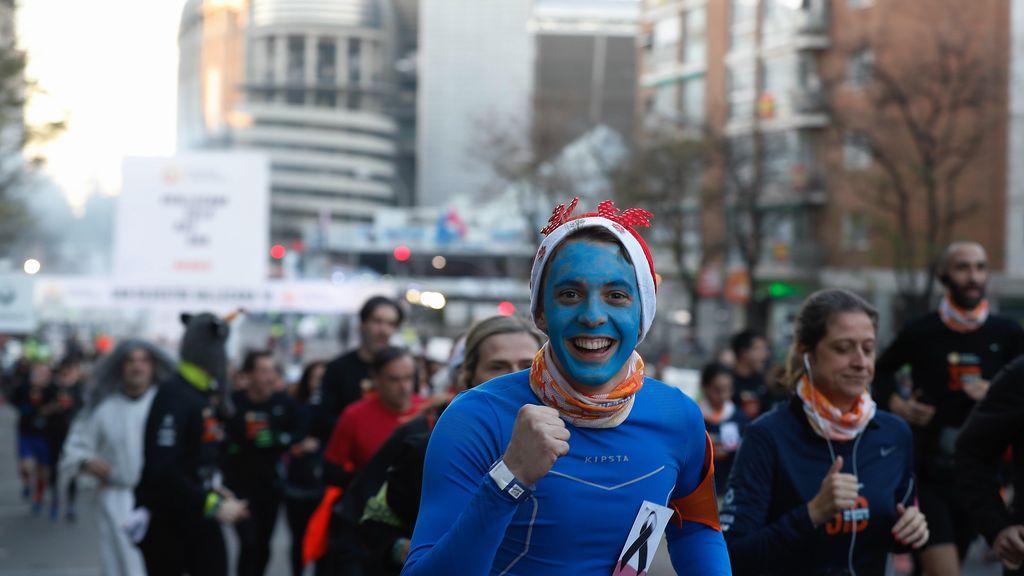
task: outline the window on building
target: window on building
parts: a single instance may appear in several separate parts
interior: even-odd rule
[[[707,38],[706,7],[690,9],[685,15],[685,21],[683,59],[684,64],[701,65],[706,64],[706,48]]]
[[[336,81],[336,42],[332,39],[319,39],[317,46],[317,79],[319,84],[333,85]]]
[[[265,58],[264,79],[266,83],[273,84],[276,80],[275,74],[276,68],[276,37],[270,36],[265,39],[264,52]]]
[[[741,189],[746,190],[753,184],[754,172],[753,138],[749,135],[730,138],[727,145],[727,164],[725,168],[727,172],[726,183],[727,194],[734,197]]]
[[[794,2],[790,0],[764,0],[763,5],[764,33],[767,41],[790,38],[800,24],[802,17],[802,2]]]
[[[817,57],[814,53],[807,51],[798,52],[796,63],[797,67],[797,84],[798,88],[793,95],[792,104],[794,111],[798,113],[816,113],[824,111],[824,101],[821,78],[818,72],[818,64]]]
[[[845,168],[849,170],[862,170],[871,166],[872,161],[870,149],[870,139],[868,135],[862,132],[851,130],[845,131],[843,142],[843,155]]]
[[[807,33],[822,34],[827,33],[828,25],[828,5],[830,0],[763,0],[763,32],[765,44],[769,46],[783,44],[790,42],[799,34]]]
[[[755,43],[755,35],[757,24],[757,6],[758,0],[730,0],[730,50],[734,52],[748,52],[753,50]]]
[[[290,104],[304,104],[305,94],[305,38],[301,36],[288,36],[287,65],[286,69],[288,88],[286,95],[286,101]]]
[[[796,131],[796,141],[795,156],[792,164],[789,168],[789,180],[791,188],[798,191],[814,188],[822,173],[818,163],[818,157],[819,143],[818,136],[815,132],[804,130]]]
[[[361,92],[359,88],[363,76],[362,65],[362,46],[359,38],[349,38],[347,46],[347,62],[348,66],[347,97],[347,108],[352,110],[361,108]]]
[[[831,0],[803,0],[804,19],[802,25],[805,30],[814,31],[821,33],[827,33],[829,25],[829,15]]]
[[[792,251],[795,246],[799,227],[799,216],[791,211],[774,211],[769,218],[767,215],[762,216],[762,221],[769,221],[771,226],[764,226],[763,235],[763,249],[761,255],[761,263],[794,263]]]
[[[865,48],[857,51],[849,55],[847,59],[846,77],[847,85],[853,88],[863,88],[867,86],[871,80],[874,58],[873,51],[869,48]]]
[[[761,141],[762,145],[760,157],[762,169],[762,177],[765,184],[769,186],[788,186],[790,170],[795,158],[794,132],[788,131],[784,132],[773,132],[764,134]]]
[[[684,266],[690,271],[698,269],[701,263],[702,222],[700,210],[695,209],[686,212],[683,217],[682,229],[683,231],[683,241],[685,248],[685,259]]]
[[[654,120],[674,119],[678,117],[680,111],[679,92],[679,83],[674,81],[659,85],[655,88],[652,101],[651,114]]]
[[[318,88],[315,93],[315,106],[322,108],[333,108],[337,107],[337,90],[332,88],[333,89]]]
[[[792,191],[802,191],[808,189],[812,184],[813,175],[820,174],[816,163],[817,153],[817,137],[813,132],[805,130],[789,130],[789,131],[765,133],[762,138],[761,161],[763,179],[766,184],[778,187],[776,191],[786,195]]]
[[[690,168],[686,172],[684,179],[685,190],[688,197],[699,204],[704,187],[704,179],[706,166],[705,163],[699,160],[695,160],[690,163]]]
[[[853,251],[866,251],[870,249],[871,239],[871,226],[870,221],[866,214],[860,211],[853,211],[844,213],[841,226],[841,245],[844,250]]]
[[[289,83],[303,83],[305,78],[305,38],[301,36],[288,36],[288,43],[287,66],[287,79]]]
[[[728,91],[729,115],[730,119],[750,120],[753,116],[756,97],[755,83],[756,79],[756,61],[751,58],[729,64],[728,71]]]
[[[705,120],[705,80],[702,75],[689,78],[683,81],[682,87],[683,99],[683,116],[687,125],[696,127],[704,124]]]
[[[818,72],[818,62],[817,57],[813,52],[807,51],[802,51],[798,53],[797,61],[798,79],[800,87],[805,90],[815,92],[821,90],[821,78]]]
[[[336,43],[334,39],[319,39],[317,45],[317,80],[318,88],[315,93],[315,106],[320,107],[334,108],[337,104],[337,92],[335,88],[337,81],[337,68]]]
[[[680,16],[672,16],[656,22],[653,33],[653,39],[651,56],[653,69],[675,65],[679,58],[679,47],[682,30],[682,22]]]
[[[362,45],[359,38],[350,38],[348,41],[347,60],[348,66],[348,83],[355,85],[359,84],[362,80],[363,71],[362,70]]]
[[[800,70],[796,53],[789,53],[784,55],[765,59],[763,65],[762,91],[759,102],[759,116],[767,119],[789,115],[792,111],[792,102],[799,89],[800,77]]]

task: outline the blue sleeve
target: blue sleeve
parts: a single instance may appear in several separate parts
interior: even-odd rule
[[[673,566],[678,573],[690,575],[706,575],[727,576],[731,574],[728,553],[722,533],[703,524],[687,521],[680,527],[671,521],[666,530],[668,549]],[[688,404],[683,437],[687,439],[679,476],[671,499],[686,497],[698,487],[705,474],[704,466],[705,458],[705,426],[699,410],[691,401],[687,400]]]
[[[737,454],[729,481],[721,518],[724,532],[733,568],[738,573],[759,573],[784,564],[795,555],[804,551],[806,542],[815,533],[806,504],[802,504],[769,523],[769,507],[772,500],[772,490],[776,461],[775,450],[765,428],[757,425],[747,428],[747,434]]]
[[[444,411],[430,437],[424,467],[421,502],[407,560],[402,571],[402,575],[413,576],[457,573],[481,575],[489,573],[500,545],[519,505],[510,497],[499,491],[486,472],[504,451],[500,435],[493,430],[498,418],[485,400],[462,396]]]

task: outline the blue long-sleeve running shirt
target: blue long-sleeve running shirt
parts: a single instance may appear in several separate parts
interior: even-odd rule
[[[721,522],[736,575],[804,575],[809,576],[844,573],[851,567],[858,576],[884,574],[888,554],[898,547],[891,530],[897,519],[897,504],[915,505],[912,438],[908,425],[893,415],[879,411],[855,441],[833,442],[835,453],[844,459],[842,472],[855,474],[861,484],[856,509],[843,511],[821,526],[813,527],[806,504],[818,493],[823,479],[833,462],[827,442],[812,430],[799,399],[792,399],[788,405],[780,405],[748,426],[730,476],[721,516]]]
[[[460,395],[443,414],[431,436],[426,457],[421,505],[403,575],[413,576],[450,574],[611,575],[643,500],[665,505],[671,500],[689,495],[700,483],[705,457],[704,421],[697,405],[676,389],[647,378],[626,421],[614,428],[602,429],[579,428],[567,423],[571,433],[569,450],[537,484],[532,495],[519,504],[498,489],[487,472],[503,454],[509,442],[517,413],[524,404],[541,404],[529,387],[527,370],[498,378]],[[670,554],[676,570],[689,575],[729,575],[731,570],[722,533],[698,523],[684,522],[681,528],[670,522],[666,532]]]

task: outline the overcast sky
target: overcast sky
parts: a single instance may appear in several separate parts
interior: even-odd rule
[[[62,136],[42,149],[48,160],[47,172],[73,205],[81,205],[91,192],[117,193],[120,188],[121,159],[125,156],[170,155],[175,151],[177,68],[177,32],[184,0],[21,0],[18,17],[19,41],[29,56],[27,73],[47,94],[34,96],[27,111],[31,122],[67,117],[68,128]],[[541,5],[615,6],[636,5],[639,0],[535,0]]]
[[[28,56],[27,74],[46,94],[34,96],[27,111],[29,122],[66,117],[69,127],[61,137],[43,148],[48,160],[47,174],[61,187],[72,204],[81,203],[94,189],[116,194],[120,186],[120,161],[125,155],[169,155],[175,150],[177,63],[177,30],[184,0],[21,0],[17,23],[20,43]]]

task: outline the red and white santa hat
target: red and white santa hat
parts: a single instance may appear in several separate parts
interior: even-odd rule
[[[579,199],[575,197],[567,208],[563,203],[556,207],[547,225],[542,231],[545,237],[537,251],[531,271],[531,313],[536,324],[539,309],[543,296],[540,285],[542,273],[550,256],[563,241],[572,234],[584,228],[599,227],[609,231],[625,247],[636,273],[641,311],[641,327],[639,339],[641,343],[649,331],[655,315],[657,286],[655,269],[652,256],[644,240],[634,228],[638,226],[649,227],[652,214],[646,210],[631,208],[620,212],[611,200],[602,201],[595,212],[572,216]]]

